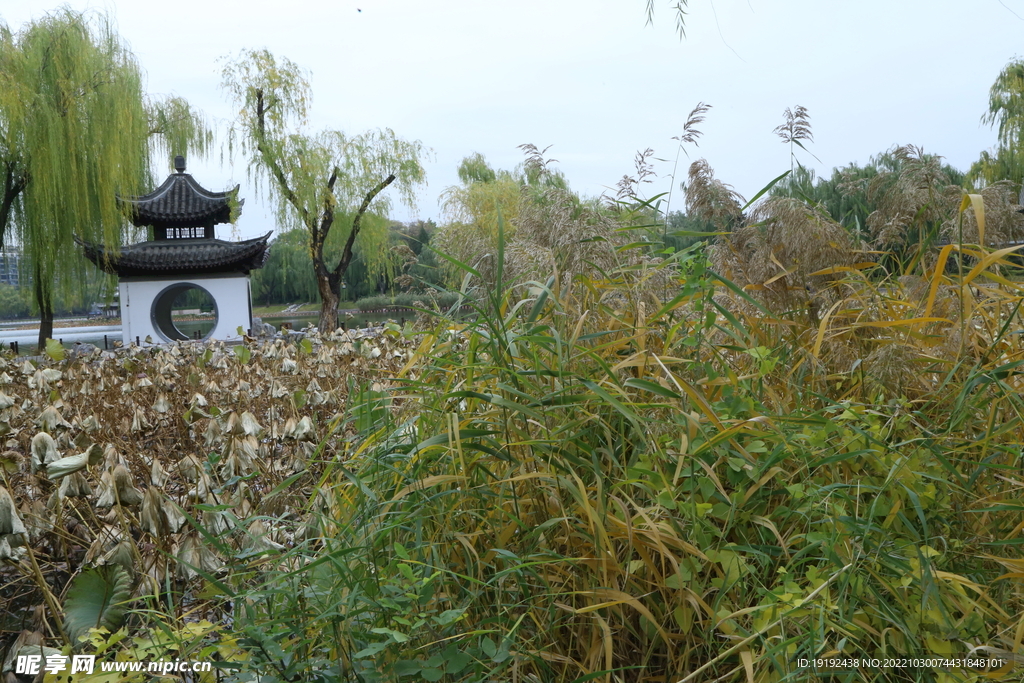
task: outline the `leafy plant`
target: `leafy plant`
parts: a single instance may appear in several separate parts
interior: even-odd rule
[[[112,631],[119,629],[124,621],[131,593],[131,577],[120,565],[106,565],[82,571],[71,584],[64,604],[65,618],[64,629],[72,643],[77,643],[81,637],[88,635],[90,629],[103,628]]]

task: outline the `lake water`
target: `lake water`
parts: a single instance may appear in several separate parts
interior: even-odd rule
[[[55,327],[53,334],[66,348],[70,348],[76,343],[88,343],[103,349],[106,340],[107,347],[112,348],[115,341],[121,341],[122,329],[120,324],[114,325],[86,325],[66,327]],[[12,342],[18,342],[20,355],[35,355],[38,336],[38,327],[27,329],[16,328],[25,325],[26,321],[0,322],[0,348],[9,348]],[[357,314],[351,319],[342,312],[339,322],[343,322],[348,328],[365,326],[367,322],[377,323],[389,320],[401,321],[414,319],[415,313],[379,313]],[[317,315],[286,318],[270,318],[263,320],[279,329],[283,323],[291,324],[292,329],[299,330],[317,321]],[[175,323],[179,330],[192,338],[198,329],[201,336],[209,332],[213,325],[214,320],[184,321]]]

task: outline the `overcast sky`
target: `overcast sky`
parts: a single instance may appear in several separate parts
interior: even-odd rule
[[[980,122],[992,82],[1024,41],[1024,0],[775,0],[691,0],[685,39],[679,39],[669,0],[658,0],[654,26],[646,25],[645,0],[249,0],[101,1],[72,0],[70,8],[107,11],[147,72],[149,92],[181,95],[225,126],[233,114],[220,87],[218,59],[246,48],[267,48],[309,70],[314,94],[312,128],[335,128],[351,133],[388,126],[401,137],[420,140],[435,152],[427,167],[427,184],[415,208],[395,207],[395,219],[441,219],[438,194],[457,182],[456,169],[462,157],[480,151],[495,167],[511,169],[522,160],[519,144],[545,145],[577,192],[598,196],[632,170],[635,152],[651,147],[665,162],[657,164],[658,180],[646,190],[649,195],[668,190],[678,136],[689,111],[700,101],[712,104],[699,145],[689,156],[707,158],[718,176],[748,198],[790,165],[789,150],[772,132],[789,106],[804,105],[810,113],[815,141],[798,158],[821,175],[899,144],[916,144],[963,170],[996,141],[993,130]],[[214,191],[241,182],[247,202],[237,228],[243,238],[275,229],[273,213],[254,198],[242,160],[220,162],[218,155],[206,161],[190,160],[189,171]],[[1,0],[0,16],[13,31],[59,5],[44,0]],[[683,180],[688,162],[684,156],[677,177]]]

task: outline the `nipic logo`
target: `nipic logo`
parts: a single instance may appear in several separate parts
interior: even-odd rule
[[[95,655],[76,655],[68,656],[57,654],[46,655],[44,664],[42,655],[20,655],[16,658],[15,669],[15,674],[34,675],[39,673],[41,668],[51,674],[61,673],[68,670],[70,661],[70,673],[84,673],[89,674],[93,673],[95,665]]]

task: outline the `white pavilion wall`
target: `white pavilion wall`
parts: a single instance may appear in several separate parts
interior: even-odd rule
[[[127,345],[135,342],[137,337],[144,344],[147,336],[151,338],[153,343],[165,343],[170,340],[158,330],[153,317],[153,306],[156,299],[166,288],[176,285],[190,285],[204,289],[209,293],[215,302],[217,313],[217,324],[207,338],[225,341],[240,341],[239,327],[245,332],[252,327],[249,277],[245,275],[199,277],[198,276],[157,279],[122,279],[119,283],[123,343]]]

